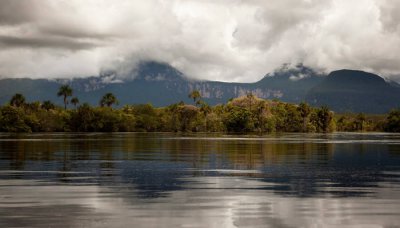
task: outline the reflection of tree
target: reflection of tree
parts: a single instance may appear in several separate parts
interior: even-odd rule
[[[108,146],[104,146],[99,148],[100,169],[101,175],[104,177],[109,177],[109,178],[114,176],[114,174],[113,170],[115,169],[114,162],[115,159],[118,159],[114,150],[113,147]],[[116,143],[112,143],[112,145],[114,144]]]
[[[392,145],[388,145],[388,151],[391,156],[400,157],[400,147],[399,145],[395,145],[391,144]],[[394,161],[396,161],[395,159]],[[398,166],[398,163],[397,164]]]
[[[148,133],[138,134],[89,134],[50,136],[52,135],[41,135],[30,141],[6,141],[0,142],[0,160],[9,160],[9,167],[0,167],[4,169],[35,171],[40,170],[62,171],[58,173],[36,178],[54,178],[59,181],[79,182],[68,177],[75,175],[81,175],[72,172],[87,172],[96,178],[92,181],[112,183],[123,182],[135,187],[141,197],[149,197],[160,196],[167,192],[184,189],[183,184],[195,176],[221,175],[254,178],[260,181],[275,184],[272,189],[279,194],[302,196],[309,196],[338,187],[374,187],[381,179],[381,172],[384,165],[399,163],[398,146],[392,145],[343,144],[319,143],[312,141],[281,141],[280,137],[270,137],[266,140],[245,138],[234,139],[202,138],[197,135],[178,137],[179,135]],[[262,172],[228,173],[218,173],[210,171],[215,169],[257,170]],[[346,196],[349,192],[331,191],[335,194]]]
[[[86,160],[99,159],[105,161],[113,161],[117,155],[119,160],[161,160],[171,162],[189,162],[193,168],[222,168],[245,169],[257,169],[268,164],[283,163],[291,161],[312,159],[316,151],[322,148],[317,144],[288,144],[264,142],[256,142],[228,140],[174,139],[164,139],[151,134],[143,134],[131,135],[114,139],[112,135],[86,136],[79,135],[63,140],[48,141],[44,140],[32,141],[22,141],[2,142],[0,145],[4,153],[8,153],[13,164],[12,169],[24,169],[23,165],[27,160],[34,161],[58,161],[63,164],[62,170],[68,171],[74,167],[67,167],[70,160]],[[104,168],[113,168],[113,162],[103,163]],[[321,149],[325,151],[329,150],[329,147]],[[331,153],[323,153],[328,156]]]
[[[26,147],[25,142],[21,143],[18,143],[16,146],[16,150],[14,154],[11,154],[11,158],[12,157],[10,160],[11,164],[10,164],[12,168],[18,170],[22,170],[24,169],[25,161],[25,153]]]
[[[1,159],[10,161],[10,168],[14,170],[24,170],[27,161],[48,161],[53,160],[53,155],[55,151],[55,147],[52,143],[43,141],[37,142],[31,141],[27,141],[21,140],[23,141],[5,141],[0,143]]]
[[[219,153],[222,153],[224,158],[228,159],[234,169],[258,169],[269,165],[278,164],[283,164],[291,162],[305,161],[315,159],[316,153],[321,150],[324,152],[322,157],[318,157],[319,160],[324,159],[329,160],[333,150],[331,145],[325,144],[299,143],[291,143],[287,144],[276,142],[267,142],[263,141],[259,142],[235,141],[231,141],[227,142],[222,142],[218,145],[219,149],[218,148]],[[321,149],[321,145],[325,145],[325,147]]]
[[[59,181],[64,182],[69,182],[68,176],[69,177],[70,177],[69,172],[72,170],[71,165],[71,161],[69,156],[70,152],[68,150],[64,150],[60,153],[64,154],[62,156],[62,162],[61,160],[62,166],[61,164],[59,171],[61,171],[57,173],[57,175],[59,179]]]

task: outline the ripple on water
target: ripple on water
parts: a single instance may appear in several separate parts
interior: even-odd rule
[[[192,135],[182,137],[172,134],[128,134],[44,134],[24,135],[18,138],[9,134],[0,134],[0,227],[249,227],[400,227],[400,134],[289,134],[258,136],[201,135],[197,137]]]

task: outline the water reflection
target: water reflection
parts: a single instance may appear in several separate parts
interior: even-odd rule
[[[132,134],[70,134],[0,135],[0,226],[30,227],[57,226],[73,227],[80,226],[125,227],[130,224],[136,227],[186,227],[246,227],[251,226],[270,227],[309,227],[358,225],[363,228],[367,225],[381,227],[399,225],[400,206],[400,135],[386,134],[348,134],[310,135],[294,134],[259,136]],[[50,213],[55,215],[48,219]]]

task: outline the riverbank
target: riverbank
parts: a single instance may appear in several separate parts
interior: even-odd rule
[[[336,114],[326,107],[314,108],[305,103],[297,105],[278,101],[260,99],[250,94],[249,95],[234,99],[225,104],[210,106],[203,102],[198,102],[194,105],[186,104],[182,102],[159,108],[154,107],[150,104],[128,105],[117,109],[110,107],[94,107],[87,104],[78,105],[69,109],[45,103],[36,102],[17,105],[8,105],[0,107],[0,132],[237,132],[241,133],[260,132],[323,132],[346,131],[400,132],[400,111],[395,110],[386,115],[346,114]]]

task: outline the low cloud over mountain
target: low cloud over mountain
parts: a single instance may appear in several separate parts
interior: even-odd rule
[[[152,60],[168,63],[192,78],[231,81],[254,82],[286,63],[300,63],[325,72],[345,68],[365,70],[397,79],[395,75],[400,75],[400,32],[399,19],[400,2],[387,0],[329,0],[325,1],[309,0],[283,0],[277,1],[245,0],[206,0],[202,1],[188,0],[120,0],[116,1],[100,0],[77,0],[61,1],[39,0],[0,0],[0,76],[5,77],[32,77],[36,78],[86,76],[97,75],[104,70],[117,70],[120,75],[128,75],[139,61]]]

